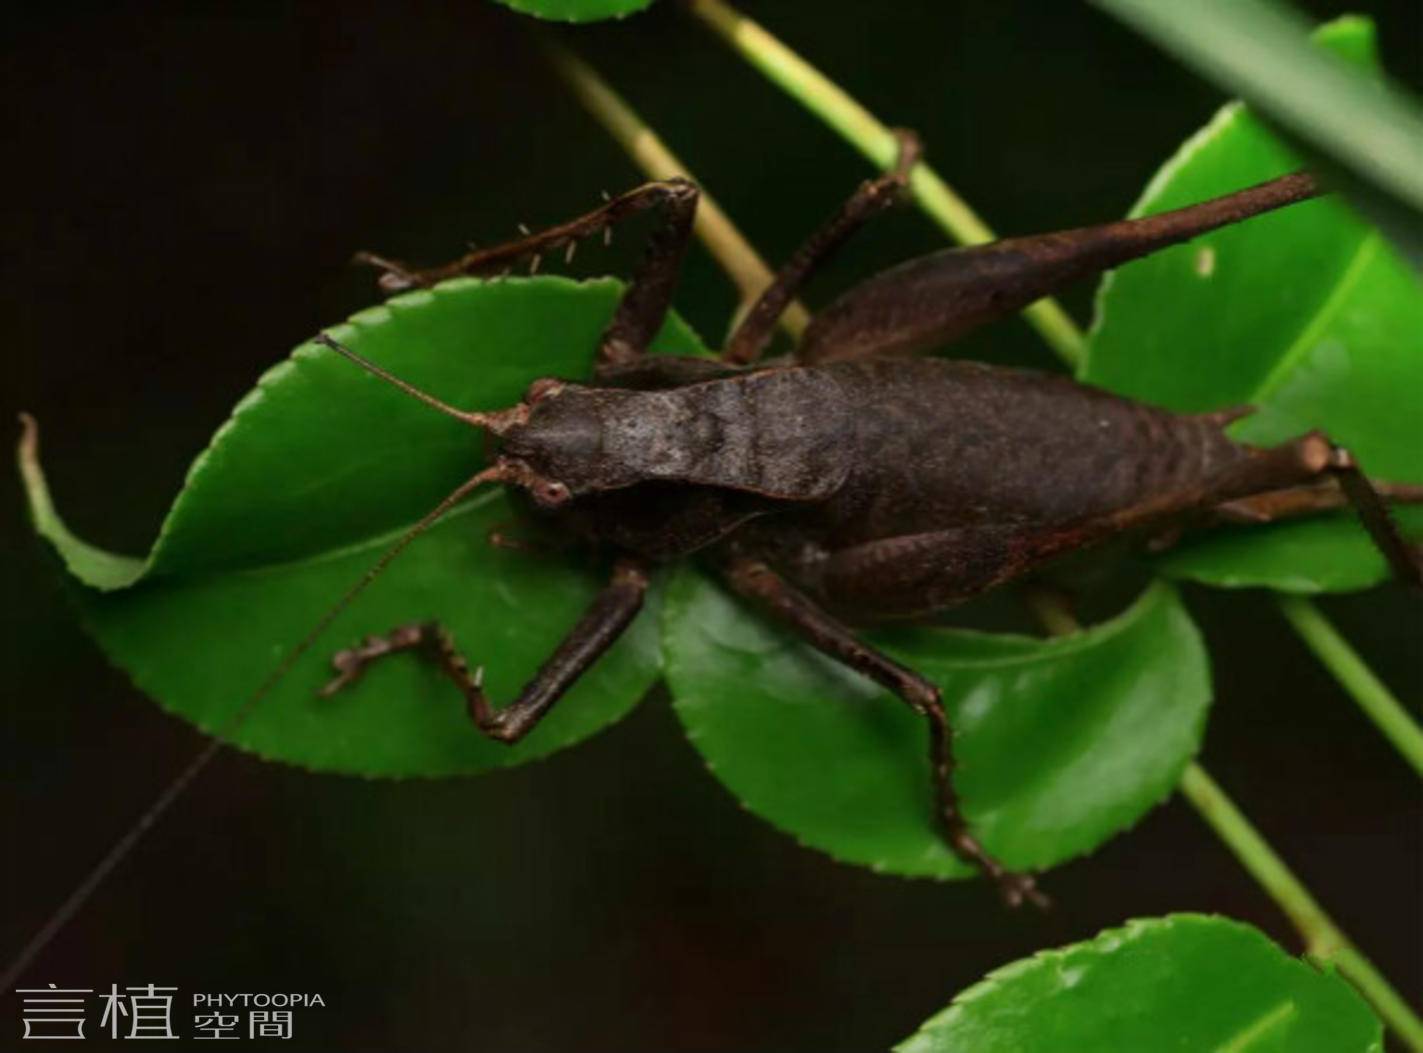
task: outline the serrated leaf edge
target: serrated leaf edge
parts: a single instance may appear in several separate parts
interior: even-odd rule
[[[1290,955],[1252,925],[1219,914],[1188,912],[1175,912],[1161,917],[1129,919],[1117,928],[1104,930],[1094,937],[1062,947],[1045,949],[992,970],[981,979],[955,996],[947,1007],[930,1017],[911,1035],[893,1047],[894,1053],[911,1053],[910,1044],[921,1038],[930,1039],[928,1033],[950,1025],[974,1003],[995,993],[1004,984],[1041,967],[1053,965],[1060,973],[1072,968],[1075,959],[1113,953],[1130,943],[1187,925],[1231,928],[1253,940],[1266,945],[1279,955],[1286,967],[1307,969],[1319,975],[1337,975],[1332,967],[1321,967],[1311,960]],[[1381,1048],[1381,1039],[1369,1049]],[[1371,1010],[1371,1016],[1382,1030]]]
[[[122,662],[112,656],[82,603],[74,603],[77,615],[86,632],[103,650],[111,665],[137,692],[155,701],[166,714],[212,738],[220,738],[226,746],[264,761],[315,774],[354,777],[369,781],[417,781],[486,774],[542,761],[567,748],[591,740],[626,719],[663,680],[661,647],[652,648],[657,671],[647,689],[616,716],[590,732],[566,735],[545,742],[539,739],[539,750],[504,756],[476,769],[457,767],[391,771],[375,769],[354,769],[347,765],[300,761],[271,752],[224,734],[230,731],[225,723],[229,713],[215,719],[209,714],[197,715],[170,705],[163,695],[149,686],[151,671],[144,662]],[[256,577],[286,572],[305,566],[339,559],[369,549],[381,549],[404,531],[402,527],[374,538],[292,561],[225,573]],[[655,577],[646,597],[643,614],[660,620],[664,581]],[[451,511],[441,523],[473,512],[481,505],[498,499],[498,494],[485,494]],[[273,667],[280,661],[284,652],[279,651],[270,656]],[[471,723],[468,731],[472,736],[480,733]]]
[[[700,736],[690,725],[682,701],[674,690],[670,670],[673,662],[668,641],[670,621],[676,617],[674,603],[664,597],[659,633],[662,680],[667,686],[672,708],[703,766],[743,812],[764,823],[801,847],[842,865],[911,880],[925,880],[941,883],[973,880],[981,874],[955,857],[927,856],[924,863],[935,868],[917,871],[883,860],[851,859],[822,845],[809,843],[797,832],[756,810],[717,775],[717,765],[696,746]],[[1091,856],[1109,842],[1139,826],[1174,793],[1179,777],[1201,749],[1212,700],[1208,653],[1199,629],[1182,602],[1176,607],[1190,628],[1197,646],[1208,660],[1205,675],[1207,698],[1193,730],[1194,747],[1164,783],[1162,793],[1151,798],[1132,821],[1114,829],[1098,843],[1081,847],[1035,870],[1046,872],[1076,860]],[[1009,637],[1046,646],[1071,640],[1076,646],[1052,653],[1053,659],[1114,638],[1144,613],[1148,601],[1161,603],[1168,597],[1180,597],[1173,583],[1158,577],[1128,607],[1114,617],[1067,637],[1039,639],[1034,637],[945,628],[940,631],[956,635],[978,637]],[[1036,663],[1036,656],[1030,660],[1015,659],[985,660],[985,666]],[[972,821],[974,809],[971,800],[962,802],[966,816]],[[678,571],[687,574],[700,573],[689,566]],[[720,588],[717,583],[702,575],[709,587]],[[673,584],[670,575],[666,585],[669,596]],[[945,862],[954,869],[944,871]]]

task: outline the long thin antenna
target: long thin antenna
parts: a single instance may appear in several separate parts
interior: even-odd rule
[[[122,861],[222,747],[224,738],[229,738],[241,728],[261,700],[276,686],[342,612],[363,592],[410,543],[478,486],[507,478],[507,469],[497,464],[482,471],[460,485],[411,528],[366,571],[286,655],[237,711],[218,729],[213,738],[164,789],[140,817],[108,851],[32,937],[0,977],[0,990],[9,990],[57,934],[61,932],[112,870]]]
[[[382,367],[340,343],[324,332],[313,338],[315,342],[335,351],[361,367],[420,401],[447,415],[501,435],[511,423],[521,423],[527,412],[525,407],[517,406],[510,410],[487,412],[465,411],[452,406],[391,373]]]

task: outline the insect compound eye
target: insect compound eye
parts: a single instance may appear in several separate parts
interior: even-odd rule
[[[533,381],[530,385],[525,396],[525,402],[531,405],[559,392],[564,386],[562,382],[555,378],[541,378]]]
[[[547,508],[559,507],[570,499],[571,493],[567,485],[555,480],[539,480],[530,487],[530,491],[536,502],[541,506]]]

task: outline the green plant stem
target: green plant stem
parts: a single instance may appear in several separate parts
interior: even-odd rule
[[[1383,976],[1354,945],[1237,806],[1199,763],[1189,763],[1177,787],[1250,875],[1288,917],[1303,941],[1306,954],[1316,962],[1334,967],[1345,976],[1415,1053],[1423,1053],[1423,1023]],[[1066,635],[1081,628],[1075,617],[1056,594],[1041,588],[1024,589],[1027,604],[1050,635]]]
[[[775,83],[836,131],[880,169],[889,170],[897,161],[898,143],[889,128],[837,85],[753,21],[720,0],[687,0],[688,9]],[[921,162],[910,173],[910,187],[918,206],[960,244],[977,244],[995,240],[994,232],[933,169]],[[1025,308],[1024,317],[1065,363],[1075,368],[1084,360],[1086,343],[1082,332],[1056,301],[1048,297]]]
[[[1189,765],[1178,787],[1246,869],[1296,926],[1310,957],[1331,964],[1346,976],[1416,1053],[1423,1053],[1423,1024],[1374,966],[1351,943],[1234,804],[1198,764]],[[658,143],[659,152],[646,149],[647,142],[659,142],[628,107],[611,92],[592,69],[562,49],[551,50],[551,56],[578,95],[643,169],[655,177],[689,173]],[[752,274],[758,269],[770,274],[764,262],[723,212],[718,209],[709,230],[699,224],[696,231],[710,253],[730,274],[733,264]],[[1029,590],[1029,602],[1050,633],[1065,634],[1081,628],[1072,613],[1049,591]],[[694,8],[706,6],[709,0],[693,0]],[[669,163],[676,168],[653,167]]]
[[[1363,661],[1356,651],[1327,619],[1314,603],[1303,597],[1283,595],[1276,598],[1280,611],[1321,663],[1419,774],[1423,776],[1423,731],[1399,701]]]
[[[579,101],[650,178],[690,177],[686,167],[638,115],[587,63],[547,38],[541,41],[549,61]],[[695,219],[695,232],[737,288],[743,305],[749,304],[772,282],[774,274],[740,233],[714,199],[703,189]],[[809,322],[809,313],[800,302],[793,302],[782,316],[780,325],[793,337],[799,336]]]
[[[1311,23],[1303,14],[1273,0],[1196,0],[1188,4],[1173,0],[1093,0],[1096,6],[1103,8],[1204,77],[1248,101],[1252,107],[1318,147],[1410,208],[1415,216],[1423,209],[1423,114],[1401,94],[1310,43]]]
[[[1302,936],[1307,954],[1322,961],[1332,960],[1339,948],[1349,943],[1344,935],[1224,791],[1199,763],[1192,762],[1186,769],[1179,784],[1181,791],[1242,864],[1269,893]]]
[[[1199,764],[1192,763],[1186,770],[1178,787],[1223,842],[1290,919],[1305,941],[1305,953],[1317,962],[1334,967],[1352,983],[1391,1028],[1413,1051],[1423,1051],[1423,1022],[1368,959],[1350,941],[1232,801]]]

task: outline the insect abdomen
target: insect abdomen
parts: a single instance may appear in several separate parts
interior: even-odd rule
[[[858,457],[855,469],[827,510],[835,520],[835,541],[840,543],[981,524],[1065,524],[1122,508],[1203,480],[1246,451],[1223,434],[1219,419],[1180,416],[1076,383],[1063,377],[940,359],[899,359],[837,364],[823,368],[855,396]]]

